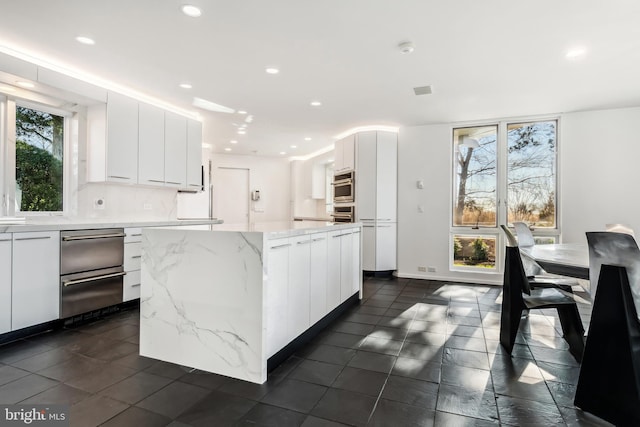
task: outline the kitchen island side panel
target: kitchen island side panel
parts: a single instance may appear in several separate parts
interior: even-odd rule
[[[266,327],[263,299],[263,232],[203,232],[196,230],[162,229],[145,229],[143,233],[140,320],[140,355],[258,383],[266,381],[265,333]]]

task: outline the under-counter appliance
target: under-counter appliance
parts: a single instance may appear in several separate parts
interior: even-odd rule
[[[332,184],[334,189],[334,203],[350,203],[354,202],[355,185],[354,172],[352,171],[350,172],[338,174],[334,176],[334,180]]]
[[[339,206],[334,205],[334,212],[331,216],[333,217],[333,222],[347,223],[351,223],[355,221],[355,207],[352,205]]]
[[[60,317],[65,318],[121,303],[123,299],[123,277],[126,273],[123,268],[124,252],[124,241],[125,233],[121,227],[111,229],[97,229],[62,231],[60,245]]]

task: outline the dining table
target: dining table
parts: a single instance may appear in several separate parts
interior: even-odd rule
[[[522,253],[536,262],[548,273],[589,280],[589,252],[587,244],[575,243],[562,243],[560,244],[548,244],[536,245],[528,247],[520,247]]]

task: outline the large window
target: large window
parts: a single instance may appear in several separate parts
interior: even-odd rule
[[[20,106],[16,106],[16,128],[15,164],[16,168],[15,185],[16,212],[59,212],[63,211],[63,173],[64,131],[64,117],[35,109]]]
[[[557,234],[556,208],[557,204],[556,176],[557,120],[504,123],[453,129],[453,177],[451,250],[453,268],[496,269],[498,225],[523,221],[541,231],[546,240],[553,240]]]

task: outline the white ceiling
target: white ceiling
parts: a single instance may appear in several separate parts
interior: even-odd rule
[[[201,114],[205,123],[205,139],[217,153],[229,146],[237,154],[280,155],[304,155],[332,144],[334,136],[356,126],[375,125],[403,126],[521,116],[640,105],[640,0],[482,0],[268,0],[19,0],[0,4],[0,45],[103,78]],[[245,110],[255,117],[246,135],[237,135],[233,123],[243,123],[239,114],[211,113],[191,106],[194,95],[239,110]],[[178,10],[185,1],[202,7],[201,18],[188,18]],[[582,45],[588,50],[584,57],[568,61],[567,50]],[[396,46],[407,39],[415,44],[415,52],[403,56]],[[433,95],[414,96],[413,86],[433,85]],[[80,34],[95,38],[95,46],[80,45],[74,38]],[[267,75],[266,66],[277,66],[282,71],[277,75]],[[190,91],[177,87],[180,82],[192,83]],[[322,107],[310,107],[311,100],[321,100]]]

